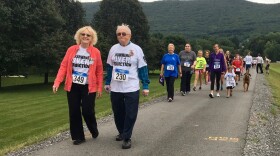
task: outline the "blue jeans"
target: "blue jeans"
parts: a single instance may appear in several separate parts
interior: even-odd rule
[[[111,91],[110,97],[111,96],[112,109],[114,114],[114,118],[115,124],[119,133],[123,138],[124,139],[130,139],[132,134],[133,128],[137,118],[139,101],[139,90],[135,92],[123,93],[117,92],[113,92]]]

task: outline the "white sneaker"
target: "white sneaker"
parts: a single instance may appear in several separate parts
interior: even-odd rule
[[[218,92],[216,96],[219,97],[220,97],[220,94]]]

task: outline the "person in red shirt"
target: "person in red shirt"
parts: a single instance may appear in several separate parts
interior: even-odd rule
[[[243,65],[241,60],[240,59],[240,55],[238,54],[237,53],[232,63],[232,65],[234,69],[234,71],[236,75],[236,80],[234,81],[236,81],[236,85],[238,85],[238,82],[237,81],[240,81],[240,76]]]

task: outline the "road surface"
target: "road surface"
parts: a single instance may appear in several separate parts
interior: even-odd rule
[[[77,146],[72,144],[71,138],[40,150],[33,153],[33,155],[37,155],[48,156],[52,155],[67,156],[82,156],[86,155],[103,156],[124,155],[141,156],[153,155],[204,156],[241,156],[242,154],[245,141],[250,109],[252,104],[252,96],[254,91],[256,72],[251,70],[252,79],[248,92],[243,93],[242,80],[233,92],[233,97],[226,98],[226,92],[222,90],[221,97],[209,98],[209,85],[203,85],[201,91],[192,92],[186,96],[176,95],[174,101],[170,103],[166,101],[159,102],[143,108],[139,112],[137,121],[133,131],[132,142],[132,148],[127,150],[120,149],[122,142],[115,141],[115,136],[118,134],[113,121],[99,125],[100,136],[96,139],[92,139],[88,132],[86,132],[86,142]]]

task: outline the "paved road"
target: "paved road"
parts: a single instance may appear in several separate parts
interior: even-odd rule
[[[117,142],[113,140],[117,132],[113,121],[103,124],[99,127],[100,135],[96,140],[90,139],[90,135],[87,135],[87,139],[86,143],[76,146],[72,145],[72,141],[69,139],[43,149],[32,154],[35,155],[44,155],[75,156],[92,155],[96,156],[101,155],[151,155],[167,155],[202,156],[241,156],[245,142],[246,133],[255,81],[256,74],[253,70],[251,84],[249,92],[243,93],[241,83],[234,90],[233,97],[227,99],[225,91],[221,92],[221,97],[216,97],[213,99],[208,98],[209,90],[209,86],[203,86],[202,90],[194,92],[184,97],[179,95],[175,96],[175,100],[171,103],[163,101],[144,108],[139,111],[138,119],[136,123],[132,140],[132,148],[128,150],[122,150],[121,147],[122,142]]]

